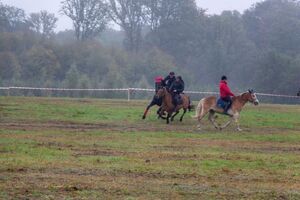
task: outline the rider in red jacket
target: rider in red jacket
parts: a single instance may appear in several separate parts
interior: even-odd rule
[[[225,108],[225,112],[227,112],[231,105],[232,101],[231,97],[235,96],[231,91],[227,84],[227,78],[226,76],[222,76],[219,87],[220,87],[220,95],[221,99],[227,103],[227,106]]]

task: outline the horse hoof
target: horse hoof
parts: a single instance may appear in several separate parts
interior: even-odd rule
[[[238,133],[239,132],[242,132],[243,130],[239,128],[237,128]]]
[[[147,117],[143,116],[142,119],[145,119]]]

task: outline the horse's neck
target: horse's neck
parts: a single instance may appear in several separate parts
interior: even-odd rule
[[[231,104],[236,105],[238,105],[236,104],[240,105],[240,108],[244,107],[247,102],[247,101],[244,97],[243,99],[243,94],[238,96],[237,96],[233,99],[233,103]]]
[[[164,100],[168,107],[173,106],[172,101],[172,97],[170,93],[166,91],[165,93]]]

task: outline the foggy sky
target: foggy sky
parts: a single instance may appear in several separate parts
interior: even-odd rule
[[[67,29],[72,29],[72,23],[70,19],[65,16],[63,16],[59,13],[60,7],[60,2],[63,0],[4,0],[0,1],[2,3],[14,6],[21,8],[25,10],[27,14],[34,12],[38,12],[42,10],[47,10],[47,11],[55,14],[59,19],[57,26],[56,31],[61,31]],[[246,9],[250,8],[253,4],[257,2],[261,2],[263,0],[196,0],[198,4],[201,8],[207,9],[207,14],[220,14],[224,10],[237,10],[242,12]]]

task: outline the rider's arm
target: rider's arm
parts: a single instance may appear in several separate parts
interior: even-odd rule
[[[235,96],[231,91],[229,87],[228,86],[224,84],[224,85],[221,86],[221,90],[222,90],[227,94],[225,95],[231,96]]]
[[[167,76],[162,80],[162,84],[164,87],[167,86],[167,82],[168,82],[170,78],[171,77]]]
[[[169,88],[169,90],[170,92],[174,90],[175,89],[174,82],[173,82]]]
[[[235,96],[231,91],[229,87],[228,88],[228,95],[231,96]]]

